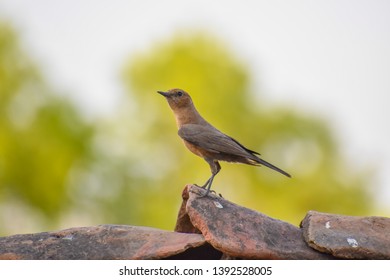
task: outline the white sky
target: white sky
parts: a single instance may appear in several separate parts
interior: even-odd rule
[[[379,168],[377,184],[382,188],[378,196],[383,206],[390,207],[390,38],[390,1],[369,0],[363,1],[309,1],[207,1],[203,0],[187,1],[128,1],[110,0],[102,1],[70,0],[66,1],[52,0],[0,0],[0,19],[9,19],[21,33],[26,49],[41,63],[44,73],[53,85],[71,95],[88,114],[106,114],[113,111],[121,93],[119,71],[128,55],[151,45],[158,40],[168,38],[176,31],[195,27],[204,29],[224,40],[236,54],[247,62],[254,79],[254,87],[260,90],[269,102],[287,104],[313,112],[317,112],[329,118],[351,163],[359,167],[372,166]]]

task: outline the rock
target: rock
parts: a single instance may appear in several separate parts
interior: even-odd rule
[[[186,209],[189,196],[188,190],[186,185],[182,193],[182,199],[183,199],[178,215],[175,228],[174,230],[175,232],[190,233],[202,233],[196,228],[195,228],[191,222]]]
[[[306,242],[313,248],[319,251],[329,253],[338,258],[355,259],[390,259],[390,218],[380,217],[363,217],[347,216],[321,213],[313,211],[309,211],[301,224]]]
[[[187,197],[186,212],[192,225],[196,228],[201,231],[207,242],[211,244],[214,248],[224,253],[224,258],[259,259],[328,259],[332,257],[316,251],[311,248],[305,243],[300,229],[288,223],[275,219],[269,217],[261,213],[242,207],[217,196],[213,195],[205,197],[201,197],[197,194],[202,190],[195,186],[189,185],[185,188],[183,197]],[[187,228],[189,225],[177,225],[176,228]],[[178,222],[182,221],[178,218]]]
[[[233,203],[213,194],[206,197],[198,196],[205,191],[194,185],[187,185],[182,194],[183,201],[178,216],[174,232],[145,227],[118,225],[108,225],[74,228],[58,231],[0,237],[0,259],[44,260],[51,259],[81,260],[128,259],[231,259],[332,259],[336,258],[359,259],[390,259],[390,219],[382,217],[355,217],[327,214],[310,211],[302,222],[300,228]]]
[[[101,226],[73,228],[60,231],[18,235],[6,237],[0,237],[0,259],[18,259],[37,260],[60,259],[74,260],[111,259],[156,259],[173,258],[177,255],[191,259],[215,257],[215,250],[211,248],[205,241],[203,236],[199,234],[187,234],[167,231],[144,227],[116,225],[99,225]]]

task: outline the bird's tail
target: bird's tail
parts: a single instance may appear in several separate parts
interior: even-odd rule
[[[286,176],[291,178],[291,175],[283,170],[264,160],[258,157],[257,156],[255,161],[258,165],[259,164],[263,165],[280,173]]]

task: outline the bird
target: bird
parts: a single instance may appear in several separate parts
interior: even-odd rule
[[[167,91],[158,91],[156,92],[164,96],[174,114],[178,130],[178,134],[183,141],[185,146],[194,154],[204,159],[210,165],[211,175],[202,187],[206,192],[200,196],[204,197],[209,194],[214,178],[218,174],[221,169],[219,161],[224,161],[234,163],[239,163],[257,166],[263,165],[280,173],[288,177],[292,177],[289,173],[260,158],[260,154],[247,148],[236,140],[220,131],[203,118],[196,109],[191,97],[186,91],[178,88],[174,88]]]

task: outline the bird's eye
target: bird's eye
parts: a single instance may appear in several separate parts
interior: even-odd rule
[[[176,94],[180,97],[184,94],[182,93],[184,92],[180,91]]]

